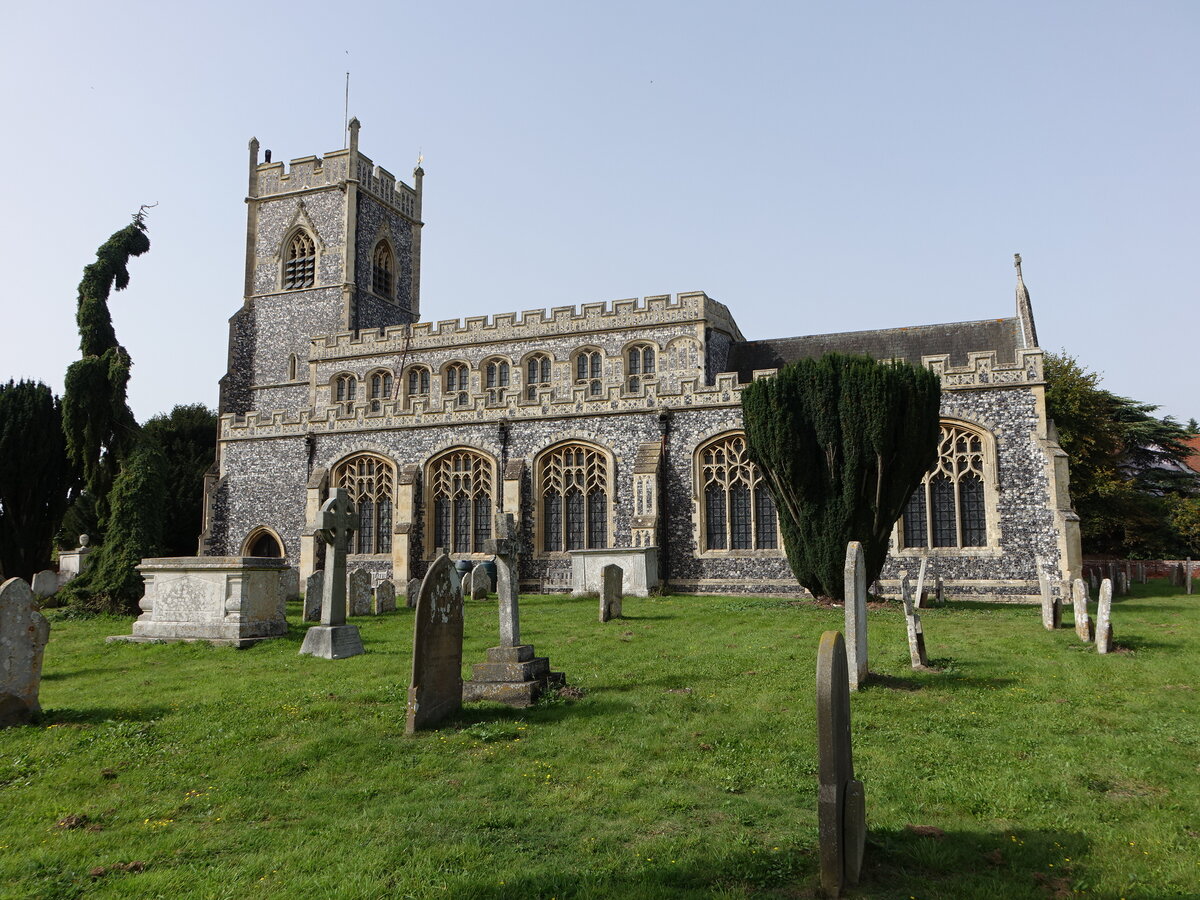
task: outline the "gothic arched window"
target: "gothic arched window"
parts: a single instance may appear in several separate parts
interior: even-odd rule
[[[283,289],[290,290],[310,287],[314,284],[316,256],[315,244],[311,236],[304,230],[299,230],[290,238],[284,258]]]
[[[985,452],[983,435],[957,424],[942,424],[938,461],[914,492],[903,514],[900,544],[901,548],[946,547],[982,547],[987,545],[987,518],[985,498]]]
[[[358,529],[351,534],[352,547],[351,552],[361,554],[382,554],[391,552],[394,486],[394,469],[389,461],[371,454],[360,454],[344,461],[335,468],[331,485],[346,489],[358,513]]]
[[[430,392],[430,370],[424,366],[413,366],[408,369],[406,378],[407,396],[410,401],[417,397],[427,397]]]
[[[370,385],[370,404],[372,411],[378,411],[381,407],[383,401],[390,399],[393,385],[393,377],[391,373],[386,371],[378,371],[371,374],[369,381]]]
[[[575,384],[587,386],[589,395],[597,395],[601,393],[602,364],[603,356],[599,350],[581,350],[574,357]]]
[[[626,390],[631,393],[640,393],[645,380],[654,376],[656,371],[656,352],[654,346],[647,344],[635,344],[626,350]]]
[[[489,403],[501,402],[503,400],[510,382],[510,363],[504,359],[493,359],[486,362],[484,369],[485,386]]]
[[[758,469],[748,458],[745,437],[741,433],[719,437],[701,446],[698,452],[698,465],[702,518],[703,549],[707,551],[722,550],[776,550],[779,546],[777,515],[772,497]]]
[[[469,377],[469,371],[466,365],[462,363],[451,363],[444,369],[444,388],[445,396],[454,400],[456,405],[463,406],[468,403]]]
[[[526,363],[526,400],[536,402],[539,388],[549,386],[551,374],[551,362],[547,354],[538,353],[529,357]]]
[[[350,405],[355,401],[357,385],[357,378],[351,374],[343,373],[335,377],[334,382],[334,398],[335,402]]]
[[[393,294],[393,255],[387,240],[381,240],[375,247],[372,257],[372,290],[381,296],[391,298]]]
[[[579,443],[570,443],[547,450],[538,460],[538,503],[541,513],[542,549],[547,552],[584,549],[600,549],[608,546],[609,470],[607,456],[597,448]]]
[[[451,553],[484,553],[484,542],[490,538],[493,506],[493,461],[483,454],[465,449],[456,449],[441,455],[430,464],[429,476],[432,530],[430,552],[440,547]]]

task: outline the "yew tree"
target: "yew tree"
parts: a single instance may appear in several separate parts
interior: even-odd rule
[[[754,381],[742,390],[742,406],[749,456],[759,468],[774,498],[788,560],[798,582],[815,596],[844,600],[843,574],[847,542],[857,540],[863,544],[868,584],[882,571],[892,528],[921,479],[936,461],[939,433],[940,378],[929,370],[901,362],[881,363],[864,356],[830,354],[817,359],[805,359],[782,367],[777,374]]]

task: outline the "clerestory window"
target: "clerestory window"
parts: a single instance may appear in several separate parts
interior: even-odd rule
[[[602,364],[603,356],[599,350],[585,350],[577,353],[574,360],[575,370],[575,384],[586,386],[589,396],[600,395],[602,388]]]
[[[343,373],[335,377],[333,390],[335,402],[348,412],[353,406],[357,389],[357,378],[351,374]]]
[[[393,385],[393,377],[390,372],[381,371],[372,373],[370,377],[370,406],[372,411],[380,411],[383,401],[390,399]]]
[[[626,390],[630,393],[640,393],[646,380],[654,377],[656,369],[656,361],[655,348],[648,344],[636,344],[628,348],[626,355]]]
[[[539,353],[529,357],[526,363],[526,382],[525,386],[526,400],[531,402],[537,400],[539,389],[550,386],[551,375],[551,361],[547,355]]]
[[[488,360],[484,367],[485,387],[489,404],[503,402],[510,382],[510,365],[507,360],[499,359]]]
[[[427,398],[430,392],[430,370],[424,366],[413,366],[407,370],[407,397],[410,402],[417,397]]]
[[[466,365],[462,363],[451,363],[444,369],[444,387],[445,397],[452,399],[458,407],[467,405],[469,398],[469,371]]]

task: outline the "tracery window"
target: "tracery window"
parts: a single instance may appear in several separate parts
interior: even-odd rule
[[[453,399],[458,406],[466,405],[468,401],[469,379],[469,372],[466,365],[462,363],[451,363],[444,369],[444,388],[446,397]]]
[[[387,240],[381,240],[375,247],[372,257],[372,287],[375,293],[390,299],[393,295],[393,255]]]
[[[959,425],[942,424],[938,461],[914,492],[902,516],[901,547],[982,547],[987,545],[987,518],[984,487],[985,453],[983,435]]]
[[[596,448],[577,443],[571,443],[548,450],[539,460],[538,498],[541,511],[542,549],[549,552],[604,548],[608,546],[609,475],[607,457]]]
[[[499,359],[488,360],[485,366],[485,387],[489,403],[502,402],[505,396],[510,382],[510,365],[507,360]]]
[[[532,356],[526,362],[526,400],[531,401],[537,401],[538,389],[549,385],[551,373],[551,361],[547,355],[538,353]]]
[[[775,550],[779,548],[777,514],[771,494],[758,469],[748,458],[745,437],[739,433],[716,438],[701,447],[698,454],[702,503],[704,550]]]
[[[306,231],[298,230],[291,239],[285,254],[283,288],[289,290],[311,287],[314,283],[316,255],[314,240]]]
[[[575,355],[575,383],[587,386],[589,395],[600,395],[602,386],[602,353],[597,350],[584,350]]]
[[[636,344],[628,348],[626,355],[626,390],[631,393],[640,393],[646,379],[654,377],[656,369],[656,361],[655,348],[648,344]]]
[[[334,378],[334,401],[348,409],[352,406],[356,396],[357,384],[357,378],[351,374],[343,373]]]
[[[429,483],[431,487],[432,519],[432,544],[429,551],[440,546],[453,553],[484,553],[484,542],[491,537],[493,494],[493,465],[489,458],[472,450],[461,449],[448,452],[431,463]]]
[[[358,528],[351,536],[351,552],[361,554],[382,554],[391,552],[392,529],[393,521],[394,471],[390,462],[374,455],[362,454],[348,459],[335,468],[331,485],[346,489],[350,499],[355,505],[358,517]]]
[[[379,411],[383,401],[390,399],[393,385],[393,377],[390,372],[381,371],[373,373],[370,377],[370,404],[372,411]]]
[[[414,366],[407,371],[407,395],[410,401],[417,397],[427,397],[430,392],[430,370],[424,366]]]

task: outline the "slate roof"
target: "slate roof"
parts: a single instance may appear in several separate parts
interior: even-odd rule
[[[738,372],[740,381],[749,381],[754,370],[776,368],[799,359],[817,357],[832,352],[867,355],[877,359],[900,359],[919,364],[922,356],[949,354],[951,366],[966,365],[969,352],[996,351],[997,363],[1015,363],[1015,351],[1022,345],[1020,320],[1014,317],[990,320],[771,339],[738,343],[733,346],[726,369]]]

